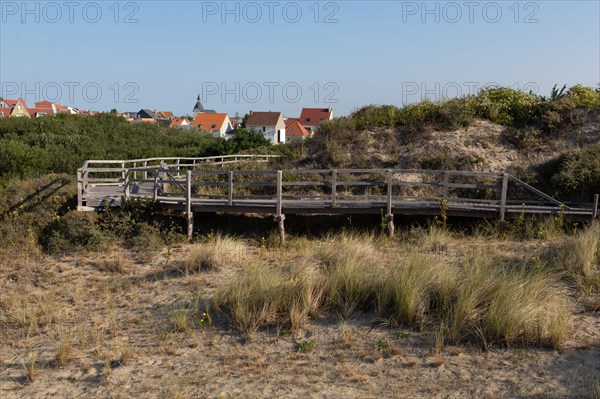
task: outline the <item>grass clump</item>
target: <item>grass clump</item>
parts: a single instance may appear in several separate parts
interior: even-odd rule
[[[436,283],[436,275],[439,265],[430,257],[418,254],[411,254],[406,257],[399,259],[390,266],[389,270],[383,277],[377,290],[378,313],[389,313],[395,322],[399,324],[413,324],[422,325],[426,320],[426,315],[429,310]]]
[[[581,294],[585,296],[600,293],[600,222],[595,222],[583,230],[572,236],[562,238],[552,246],[546,255],[546,261],[563,272],[566,278],[574,283]]]
[[[233,326],[245,335],[265,327],[281,326],[294,332],[303,328],[309,318],[319,316],[327,312],[335,312],[344,319],[352,318],[358,312],[367,312],[391,325],[422,328],[426,325],[440,325],[435,345],[441,348],[446,340],[453,343],[479,341],[487,348],[494,344],[508,345],[548,345],[557,348],[562,346],[571,326],[564,286],[552,271],[537,264],[512,265],[492,254],[477,253],[466,256],[460,264],[447,263],[440,257],[426,240],[392,256],[383,257],[377,248],[374,236],[344,233],[338,236],[329,236],[316,247],[303,247],[305,254],[286,265],[269,265],[254,263],[249,266],[213,299],[214,306],[229,315]]]
[[[247,246],[245,242],[239,239],[223,235],[219,233],[206,243],[202,243],[194,246],[185,263],[185,268],[186,272],[194,272],[214,270],[219,270],[224,266],[235,262],[239,262],[244,254],[247,250]]]

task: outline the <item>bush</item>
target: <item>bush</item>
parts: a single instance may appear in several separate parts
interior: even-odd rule
[[[98,215],[93,213],[69,212],[58,220],[53,228],[51,228],[47,242],[47,249],[52,253],[58,253],[71,252],[79,249],[96,250],[103,248],[109,240],[109,237],[100,230],[98,223]]]
[[[600,92],[590,87],[585,87],[581,85],[577,85],[570,88],[567,93],[566,96],[567,99],[572,100],[576,107],[591,107],[600,106]]]
[[[549,180],[553,191],[561,198],[568,200],[572,200],[589,202],[593,202],[593,195],[600,192],[600,144],[595,144],[580,150],[571,151],[564,154],[555,161],[551,161],[547,166],[551,175]]]
[[[479,92],[478,95],[471,97],[468,102],[473,109],[476,116],[504,125],[522,127],[528,125],[535,124],[538,120],[541,114],[543,99],[535,95],[508,88],[491,88]]]
[[[538,142],[541,135],[541,131],[537,129],[533,128],[524,128],[520,129],[512,129],[507,131],[506,134],[507,141],[512,144],[519,149],[527,149],[533,146]]]

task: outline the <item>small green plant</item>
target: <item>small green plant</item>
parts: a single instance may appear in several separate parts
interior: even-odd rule
[[[303,353],[306,353],[312,351],[315,347],[315,341],[311,339],[301,342],[297,342],[294,346],[295,351]]]
[[[448,217],[447,216],[447,208],[448,200],[446,199],[439,199],[438,203],[440,210],[440,214],[439,219],[436,215],[435,220],[439,225],[445,226],[447,222]]]
[[[389,345],[387,341],[383,340],[378,340],[375,345],[375,347],[378,351],[382,351],[389,348]]]
[[[398,332],[397,337],[399,339],[405,339],[409,338],[409,333],[403,331],[399,331],[401,332]]]

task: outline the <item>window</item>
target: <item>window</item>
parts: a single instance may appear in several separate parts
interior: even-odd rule
[[[2,112],[0,112],[0,117],[4,117],[4,113]]]
[[[17,107],[18,110],[21,110],[22,108],[21,104],[20,103]]]
[[[217,128],[216,127],[216,124],[212,124],[211,127],[213,129]]]
[[[266,132],[266,127],[263,127],[263,132]]]
[[[311,122],[311,119],[310,118],[306,118],[306,122]]]
[[[198,124],[198,128],[202,128],[202,124]]]

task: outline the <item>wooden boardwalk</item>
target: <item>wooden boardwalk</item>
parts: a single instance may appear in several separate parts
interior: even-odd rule
[[[281,236],[283,240],[285,214],[333,215],[338,214],[381,214],[386,220],[391,235],[394,229],[394,215],[425,215],[447,217],[495,218],[501,221],[524,214],[533,215],[563,215],[575,220],[589,220],[598,217],[598,194],[592,204],[564,203],[540,191],[509,174],[457,171],[387,169],[267,170],[225,170],[242,162],[267,163],[275,156],[247,155],[198,158],[158,158],[122,161],[87,161],[78,172],[78,211],[93,211],[114,206],[120,206],[132,199],[152,200],[162,207],[183,211],[188,221],[188,236],[192,234],[194,213],[204,212],[235,213],[260,213],[273,214],[278,222]]]

